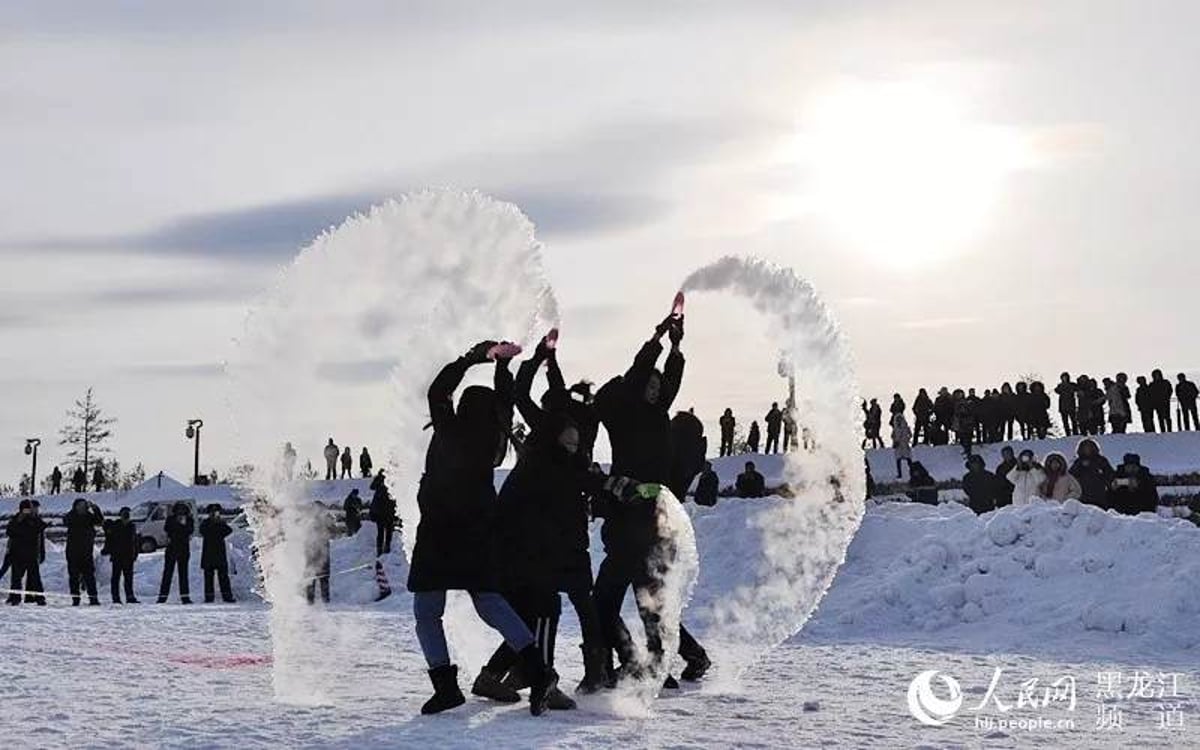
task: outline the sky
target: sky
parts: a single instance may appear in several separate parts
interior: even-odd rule
[[[234,465],[222,362],[255,300],[308,241],[356,210],[427,185],[477,188],[519,205],[535,221],[563,313],[563,367],[599,381],[623,369],[689,271],[726,254],[754,254],[793,268],[821,291],[851,340],[863,393],[884,397],[924,386],[988,386],[1029,374],[1200,371],[1190,346],[1195,321],[1200,153],[1194,148],[1200,52],[1193,39],[1200,8],[1189,2],[747,2],[469,3],[447,2],[9,3],[0,10],[0,482],[15,483],[26,466],[25,437],[43,437],[39,475],[62,458],[55,439],[69,405],[90,386],[115,423],[113,449],[119,461],[186,477],[191,471],[186,419],[205,419],[204,470]],[[748,421],[784,395],[762,322],[746,305],[713,297],[689,304],[688,375],[679,400],[712,422],[726,405]],[[330,421],[329,433],[352,446],[378,439],[379,427]],[[320,435],[296,442],[317,463]],[[331,382],[330,401],[355,382]]]

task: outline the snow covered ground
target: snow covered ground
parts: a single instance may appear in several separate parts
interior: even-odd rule
[[[576,712],[531,719],[524,708],[489,705],[472,699],[461,709],[439,717],[417,716],[429,688],[412,630],[411,599],[402,589],[407,567],[397,549],[386,559],[395,594],[375,604],[372,563],[374,530],[368,522],[358,536],[335,543],[332,606],[313,609],[313,617],[332,620],[338,639],[312,643],[312,659],[322,675],[304,706],[274,700],[267,607],[254,596],[244,537],[234,537],[238,605],[152,605],[71,609],[60,595],[46,608],[23,606],[0,610],[0,634],[6,646],[0,670],[5,702],[0,731],[9,747],[153,746],[536,747],[760,746],[764,747],[956,745],[1098,747],[1128,745],[1195,747],[1200,741],[1200,531],[1186,522],[1150,517],[1122,518],[1078,505],[1011,508],[979,518],[958,507],[872,506],[829,593],[803,633],[770,651],[736,680],[719,672],[701,688],[658,699],[648,714],[595,699]],[[686,618],[718,662],[741,645],[706,639],[710,607],[743,582],[752,521],[779,498],[753,501],[729,499],[710,509],[690,507],[702,557],[701,577]],[[945,727],[924,726],[910,715],[905,695],[914,676],[935,668],[960,682],[965,702]],[[1076,680],[1076,709],[1057,702],[1038,708],[1016,705],[1022,683],[1037,678],[1042,686],[1068,676]],[[568,612],[559,644],[559,669],[568,685],[581,676],[577,626]],[[152,601],[161,567],[160,553],[139,561],[138,594]],[[61,551],[52,549],[45,570],[49,590],[66,592]],[[1098,729],[1101,704],[1122,710],[1123,731]],[[1098,680],[1121,672],[1120,698],[1097,699]],[[996,728],[987,720],[1050,721],[1039,729]],[[480,656],[460,652],[465,687]],[[198,553],[193,556],[192,595],[199,597]],[[997,668],[1001,670],[993,697],[986,693]]]

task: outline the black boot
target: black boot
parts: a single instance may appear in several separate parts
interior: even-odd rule
[[[705,653],[702,653],[692,659],[686,661],[686,665],[680,676],[682,680],[692,682],[700,680],[705,674],[711,666],[711,662]]]
[[[434,690],[434,694],[422,707],[420,712],[424,715],[435,714],[465,704],[465,698],[457,683],[457,675],[458,671],[456,665],[445,665],[429,670],[429,674]]]
[[[547,710],[550,691],[557,688],[558,676],[554,670],[546,665],[536,644],[531,644],[522,650],[519,654],[522,671],[530,683],[530,711],[532,715],[539,716]]]
[[[614,677],[610,686],[611,668],[608,649],[604,648],[589,647],[586,643],[581,645],[585,672],[584,676],[576,689],[577,694],[592,694],[604,688],[616,686]]]
[[[503,703],[518,703],[521,699],[520,694],[503,683],[496,673],[484,667],[474,682],[471,690],[472,694]]]

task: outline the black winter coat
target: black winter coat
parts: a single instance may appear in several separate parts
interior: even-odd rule
[[[178,557],[186,558],[190,556],[190,541],[195,529],[194,518],[189,514],[185,515],[183,521],[179,521],[179,517],[173,513],[165,520],[164,529],[168,537],[167,549]]]
[[[1012,497],[1015,487],[1007,478],[1009,474],[1018,464],[1016,458],[1008,460],[1004,460],[1000,462],[994,472],[998,482],[996,505],[997,508],[1011,505],[1012,501]]]
[[[1069,471],[1071,475],[1075,477],[1081,487],[1081,502],[1104,508],[1108,508],[1108,490],[1115,471],[1106,457],[1098,455],[1090,458],[1079,457],[1074,461]]]
[[[764,422],[767,427],[768,435],[774,435],[778,434],[781,428],[783,417],[782,411],[774,407],[768,412],[764,418]]]
[[[596,410],[607,431],[612,449],[612,473],[642,482],[669,485],[671,469],[671,438],[669,410],[681,386],[685,362],[681,352],[673,347],[666,359],[657,404],[648,404],[644,397],[645,386],[664,347],[657,341],[650,340],[643,345],[626,374],[612,379],[601,388],[595,399]],[[653,502],[615,506],[603,525],[602,536],[608,554],[644,557],[658,539],[656,508]]]
[[[670,488],[679,500],[685,500],[687,491],[695,477],[704,467],[707,450],[707,441],[703,434],[703,425],[697,417],[688,412],[679,412],[671,421],[672,460]]]
[[[1108,507],[1126,515],[1136,515],[1142,512],[1156,512],[1159,498],[1155,481],[1148,468],[1140,466],[1130,472],[1124,463],[1115,470],[1108,494]]]
[[[704,506],[716,506],[719,494],[719,477],[714,471],[703,471],[698,479],[694,497],[696,504]]]
[[[114,564],[131,562],[138,557],[139,551],[138,536],[136,526],[133,521],[125,522],[118,520],[108,520],[104,522],[105,536],[104,548]]]
[[[63,522],[67,530],[66,543],[66,556],[69,561],[92,561],[94,557],[94,549],[97,530],[103,522],[103,516],[97,508],[89,505],[85,511],[80,513],[73,509],[64,515]]]
[[[999,478],[995,474],[983,469],[979,471],[967,471],[962,480],[962,487],[968,498],[968,505],[977,515],[994,510],[997,506],[997,498],[1001,491]]]
[[[12,564],[32,565],[44,561],[44,531],[47,525],[41,518],[31,515],[18,515],[12,517],[9,521],[6,528],[6,534],[9,540],[8,545],[8,556]]]
[[[225,540],[232,532],[232,527],[222,518],[215,519],[207,517],[201,521],[199,531],[202,538],[201,568],[205,570],[224,569],[228,567],[227,551]]]
[[[759,498],[766,495],[765,480],[762,474],[757,471],[745,471],[736,478],[735,488],[738,497],[747,498]]]
[[[421,515],[417,530],[407,587],[412,592],[453,590],[497,591],[494,527],[496,512],[496,495],[493,476],[495,467],[503,460],[512,419],[512,376],[505,363],[496,363],[489,415],[490,423],[474,422],[455,410],[453,395],[472,363],[463,357],[445,366],[429,387],[428,398],[434,433],[429,445],[417,498]]]

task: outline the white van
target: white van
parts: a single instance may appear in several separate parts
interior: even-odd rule
[[[200,517],[194,500],[149,501],[131,508],[131,519],[137,524],[140,552],[149,553],[166,546],[168,540],[165,528],[165,522],[170,514],[172,509],[177,502],[182,502],[188,505],[193,518],[198,525]]]

